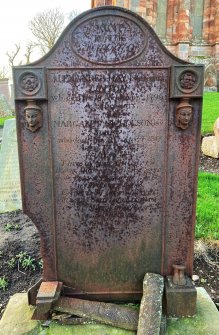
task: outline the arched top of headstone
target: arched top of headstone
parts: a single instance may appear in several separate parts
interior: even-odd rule
[[[186,62],[177,58],[167,50],[161,42],[156,34],[146,21],[138,15],[128,10],[122,8],[109,6],[104,6],[87,11],[76,17],[66,28],[51,51],[41,59],[31,64],[31,66],[36,65],[52,67],[94,67],[98,66],[102,67],[141,66],[159,66],[163,67],[175,64],[186,64]]]

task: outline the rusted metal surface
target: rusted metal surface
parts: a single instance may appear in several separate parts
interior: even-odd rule
[[[167,276],[165,283],[165,312],[168,317],[177,317],[194,316],[196,312],[196,304],[197,292],[195,287],[191,279],[187,276],[185,276],[185,281],[184,285],[174,284],[172,276]]]
[[[139,300],[142,293],[142,282],[145,272],[172,274],[172,264],[185,264],[187,274],[191,275],[192,271],[196,192],[201,112],[202,67],[189,65],[170,54],[163,46],[146,22],[131,12],[116,8],[105,7],[93,10],[81,15],[71,23],[49,54],[39,61],[26,67],[19,67],[14,70],[18,136],[24,212],[33,220],[40,233],[44,268],[43,281],[62,281],[64,286],[69,287],[72,295],[110,300]],[[39,127],[32,132],[28,128],[25,110],[30,100],[34,100],[42,119]],[[187,102],[191,107],[192,114],[184,129],[176,125],[176,115],[180,102],[190,98]]]
[[[55,301],[59,299],[61,293],[62,283],[56,281],[52,282],[46,281],[48,282],[42,282],[39,288],[36,299],[36,308],[33,314],[32,319],[35,320],[47,320],[48,316],[49,316],[52,305]]]
[[[184,265],[178,265],[174,264],[173,267],[174,271],[173,278],[173,282],[175,285],[179,285],[182,286],[186,284],[186,278],[184,272],[186,268]]]
[[[28,304],[31,305],[36,305],[36,303],[37,293],[39,289],[42,282],[42,278],[32,286],[29,289],[27,293],[28,297]]]
[[[49,96],[54,96],[56,91],[71,92],[71,101],[66,109],[64,121],[60,116],[63,101],[50,101],[50,114],[53,131],[54,183],[56,198],[56,219],[58,268],[59,278],[69,285],[73,282],[80,282],[80,289],[86,292],[95,291],[129,291],[131,281],[135,282],[137,274],[139,286],[145,271],[143,265],[155,272],[161,268],[162,241],[163,201],[165,188],[163,174],[165,167],[166,138],[165,129],[167,122],[167,108],[162,107],[167,103],[167,87],[168,69],[148,70],[113,70],[76,70],[66,75],[66,71],[58,70],[48,72]],[[153,76],[161,100],[155,102],[155,98],[147,88]],[[77,115],[71,116],[71,104],[77,104]],[[149,110],[148,101],[152,100],[155,108]],[[103,89],[97,101],[95,96],[98,89]],[[78,104],[76,99],[82,99],[86,96],[86,102]],[[129,266],[135,258],[135,272]],[[80,84],[80,94],[76,91]],[[83,264],[88,257],[90,261]],[[73,82],[66,83],[66,79]],[[143,248],[145,254],[140,253]]]

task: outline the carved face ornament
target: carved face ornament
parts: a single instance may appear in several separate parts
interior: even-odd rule
[[[176,111],[176,115],[175,122],[176,126],[182,129],[187,129],[191,120],[192,120],[192,106],[188,103],[188,99],[182,99],[182,100],[178,106],[177,104]]]
[[[185,126],[187,126],[188,125],[190,121],[192,116],[192,112],[191,108],[190,108],[186,107],[188,108],[183,108],[179,110],[179,112],[178,119],[181,124]]]
[[[30,103],[29,103],[27,107],[23,110],[25,110],[25,112],[26,128],[33,132],[34,132],[39,129],[42,125],[42,117],[41,110],[36,104]]]

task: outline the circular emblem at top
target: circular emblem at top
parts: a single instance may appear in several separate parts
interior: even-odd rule
[[[41,85],[40,80],[37,75],[33,72],[27,71],[29,72],[22,73],[19,79],[19,88],[21,92],[27,95],[31,95],[29,96],[36,94],[40,89]]]
[[[177,85],[178,83],[178,88],[183,92],[189,93],[194,91],[197,87],[198,85],[198,77],[196,72],[192,70],[186,70],[182,72],[181,72],[178,78]]]
[[[119,16],[102,16],[90,19],[78,25],[71,33],[71,44],[74,52],[82,58],[90,62],[101,64],[115,64],[124,62],[136,57],[143,52],[146,45],[146,36],[142,29],[132,20]]]

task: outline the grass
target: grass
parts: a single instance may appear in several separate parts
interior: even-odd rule
[[[197,210],[196,234],[196,238],[201,238],[219,240],[219,175],[215,174],[207,173],[203,172],[199,172],[198,179],[198,187]]]
[[[14,269],[16,266],[20,272],[19,268],[20,269],[34,271],[36,270],[36,265],[38,265],[41,269],[42,267],[42,260],[38,262],[36,262],[36,260],[25,252],[20,252],[20,253],[11,258],[6,262],[6,266],[10,269]]]
[[[0,277],[0,290],[6,291],[5,290],[7,289],[8,285],[8,280],[4,277]]]
[[[6,117],[1,117],[0,120],[0,128],[3,127],[5,121],[9,119],[16,117],[14,116],[8,116]]]
[[[5,232],[6,231],[19,230],[22,228],[18,225],[20,224],[7,223],[4,227]]]
[[[208,133],[213,133],[213,126],[216,120],[219,116],[219,92],[208,92],[204,93],[203,105],[202,118],[202,127],[201,131],[202,135],[204,135]]]

